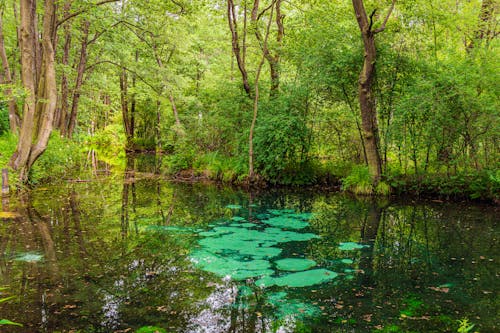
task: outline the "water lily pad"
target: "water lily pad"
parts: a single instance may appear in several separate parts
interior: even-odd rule
[[[270,218],[271,216],[270,214],[262,213],[260,214],[256,214],[255,217],[260,220],[264,220]]]
[[[310,286],[323,283],[332,280],[339,275],[335,272],[324,269],[317,269],[301,272],[288,274],[280,277],[265,277],[256,281],[255,284],[260,287],[280,286],[295,287],[303,287]]]
[[[29,262],[37,262],[42,260],[43,259],[43,255],[33,252],[28,252],[17,255],[14,259],[14,260],[18,261]]]
[[[287,259],[282,259],[275,262],[278,269],[284,271],[303,271],[309,269],[313,267],[317,264],[314,260],[295,258],[285,258]]]
[[[369,245],[364,245],[353,242],[342,242],[344,243],[340,243],[338,249],[344,251],[349,251],[361,249],[367,247],[369,247]]]
[[[241,209],[242,207],[241,205],[233,204],[229,204],[231,205],[227,205],[226,208],[231,209]]]
[[[241,221],[245,221],[245,218],[239,216],[235,216],[230,219],[237,222]]]
[[[353,264],[353,260],[351,259],[342,259],[341,262],[345,264]]]

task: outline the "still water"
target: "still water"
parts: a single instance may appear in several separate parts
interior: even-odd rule
[[[254,193],[212,185],[170,183],[163,180],[126,177],[37,189],[29,195],[5,202],[0,218],[0,298],[14,297],[0,303],[0,319],[8,319],[24,326],[1,325],[0,332],[366,332],[457,332],[461,324],[472,332],[494,332],[499,330],[498,263],[500,256],[498,242],[498,208],[469,204],[359,199],[340,194],[307,190],[264,190]]]

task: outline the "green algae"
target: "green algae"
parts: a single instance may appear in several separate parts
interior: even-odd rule
[[[344,243],[340,243],[338,249],[344,251],[349,251],[361,249],[367,247],[369,247],[369,245],[364,245],[353,242],[342,242]]]
[[[292,214],[296,212],[292,209],[268,209],[267,211],[272,214],[274,215],[278,215]]]
[[[309,223],[300,219],[293,218],[286,216],[276,216],[263,221],[265,223],[273,227],[291,229],[301,229],[305,228],[309,226]]]
[[[233,204],[228,204],[230,205],[226,205],[225,208],[237,210],[235,209],[241,209],[242,207],[241,205]]]
[[[317,265],[317,264],[314,260],[295,258],[285,258],[287,259],[283,259],[275,261],[277,269],[284,271],[304,271],[309,269]]]
[[[331,280],[337,277],[339,275],[337,273],[324,269],[315,269],[313,270],[305,271],[303,272],[293,273],[278,277],[274,277],[268,276],[260,279],[255,282],[256,285],[260,287],[269,287],[273,286],[290,287],[305,287],[323,283]]]
[[[196,232],[195,228],[188,227],[170,226],[154,225],[150,225],[146,227],[146,231],[152,231],[161,232],[172,233],[191,234]]]
[[[270,263],[265,260],[258,260],[242,261],[237,258],[233,258],[219,255],[206,251],[200,250],[192,253],[191,260],[198,266],[204,270],[215,274],[222,277],[230,276],[234,280],[244,280],[249,278],[269,275],[275,272],[270,269]]]
[[[22,253],[18,255],[14,258],[15,261],[30,262],[38,262],[42,260],[43,260],[43,255],[40,254],[35,252],[25,252],[27,253]]]
[[[243,297],[248,297],[254,294],[253,290],[249,286],[243,285],[238,288],[238,296]]]
[[[315,316],[321,312],[319,308],[311,304],[305,303],[299,300],[295,299],[287,299],[288,294],[285,292],[276,292],[268,295],[268,296],[265,302],[275,308],[274,314],[280,319],[288,317],[292,317],[303,318],[309,316]]]
[[[271,217],[271,215],[266,213],[259,213],[261,214],[256,214],[255,217],[260,220],[264,220],[267,219]]]
[[[252,223],[234,223],[229,225],[232,227],[249,228],[251,228],[257,226],[256,224]]]

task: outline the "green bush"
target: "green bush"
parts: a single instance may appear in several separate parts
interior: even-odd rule
[[[36,184],[44,181],[51,181],[59,179],[63,179],[74,176],[81,171],[81,169],[84,164],[85,155],[82,149],[78,143],[61,137],[58,132],[53,132],[49,141],[47,149],[35,163],[30,171],[29,180],[31,184]]]
[[[0,136],[10,131],[9,118],[8,110],[5,104],[1,103],[0,104]]]
[[[351,192],[358,194],[368,195],[373,193],[373,189],[371,177],[369,173],[368,167],[363,165],[357,165],[352,168],[348,176],[342,179],[342,188]]]
[[[17,138],[9,133],[5,133],[2,135],[0,135],[0,168],[6,168],[11,156],[15,152],[17,143]]]

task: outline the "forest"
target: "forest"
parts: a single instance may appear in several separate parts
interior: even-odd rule
[[[0,164],[2,189],[0,211],[0,332],[27,333],[174,333],[499,332],[498,264],[500,257],[499,241],[500,169],[499,1],[487,0],[0,0]]]
[[[129,155],[148,154],[154,161],[153,173],[179,179],[209,179],[231,184],[276,185],[341,185],[343,189],[360,194],[409,194],[498,201],[500,186],[500,156],[498,4],[495,0],[369,0],[337,1],[251,0],[114,0],[92,1],[70,0],[2,0],[0,6],[0,56],[2,60],[0,102],[0,167],[9,170],[11,187],[31,186],[58,180],[74,180],[103,170],[119,173],[134,167],[126,164]]]

